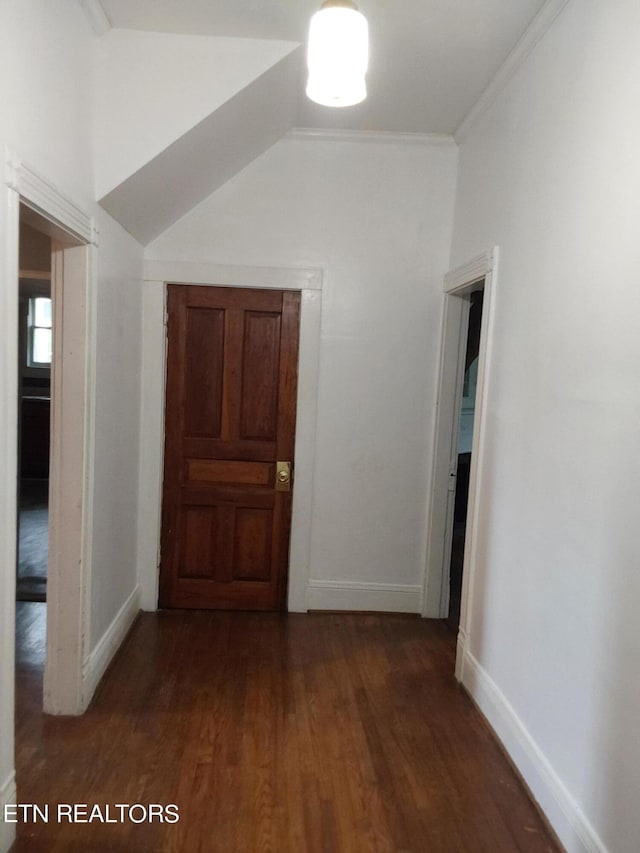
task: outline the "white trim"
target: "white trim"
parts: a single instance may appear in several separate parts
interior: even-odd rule
[[[434,436],[434,458],[442,453],[439,444],[444,427],[439,427],[445,390],[444,383],[452,382],[450,372],[445,373],[444,359],[452,357],[445,345],[445,336],[453,333],[446,323],[450,307],[459,308],[450,314],[454,321],[460,317],[461,306],[452,306],[447,303],[469,293],[478,282],[483,281],[484,292],[478,369],[477,390],[470,474],[459,633],[463,643],[468,640],[471,624],[471,607],[476,561],[478,518],[483,480],[487,407],[496,300],[495,293],[499,251],[495,248],[448,272],[445,277],[443,318],[436,422]],[[449,458],[446,467],[435,463],[429,493],[428,518],[429,539],[424,577],[422,615],[426,617],[442,616],[441,603],[447,597],[442,595],[442,585],[445,581],[445,568],[442,555],[448,551],[441,547],[445,537],[446,517],[438,508],[448,495]],[[456,661],[456,678],[462,679],[464,658],[459,646]],[[448,458],[449,448],[447,443],[446,453]],[[457,340],[455,352],[459,352]]]
[[[431,147],[458,147],[452,134],[399,132],[379,131],[336,130],[317,128],[294,128],[285,135],[284,139],[307,141],[341,142],[362,143],[416,145]]]
[[[44,711],[53,714],[82,714],[90,698],[83,694],[82,666],[89,629],[90,615],[90,574],[93,521],[93,458],[95,419],[94,389],[91,385],[95,361],[92,319],[95,307],[93,280],[95,265],[91,259],[91,246],[63,246],[54,242],[52,259],[52,291],[54,311],[54,350],[51,381],[52,387],[48,584],[47,595],[47,650],[44,675]]]
[[[98,275],[98,249],[95,243],[86,247],[86,277],[87,299],[85,309],[85,360],[84,455],[85,463],[84,472],[82,548],[84,594],[82,605],[86,614],[84,618],[83,655],[86,650],[84,644],[89,642],[92,605],[92,565],[94,525],[95,471],[96,456],[95,452],[97,392],[97,345],[98,311],[97,289]],[[82,710],[86,709],[93,695],[85,690],[83,677]]]
[[[422,588],[418,585],[411,585],[331,580],[319,580],[311,579],[308,584],[307,605],[309,609],[323,610],[373,611],[382,612],[419,613],[420,609]]]
[[[18,340],[18,244],[19,200],[17,193],[0,184],[0,317],[2,321],[2,333],[0,337],[0,469],[3,475],[3,487],[0,491],[0,775],[5,778],[0,793],[1,798],[11,802],[15,794],[14,772],[15,666],[15,605],[17,502],[16,478],[17,474],[17,428],[18,371],[17,366]],[[0,851],[8,850],[15,834],[15,827],[0,822]]]
[[[136,586],[124,603],[105,632],[83,664],[83,675],[84,695],[90,700],[107,669],[113,657],[121,645],[139,613],[140,609],[140,588]]]
[[[17,804],[17,794],[15,777],[15,773],[11,771],[0,788],[0,853],[7,853],[10,849],[15,839],[16,833],[16,829],[15,824],[4,823],[4,808],[6,804]]]
[[[79,3],[86,16],[91,28],[96,36],[103,36],[113,27],[104,9],[100,0],[79,0]]]
[[[5,267],[1,270],[0,292],[4,293],[8,369],[15,371],[17,322],[10,324],[17,303],[18,253],[20,202],[56,226],[53,281],[59,289],[64,277],[64,288],[57,295],[57,320],[63,319],[64,335],[53,336],[56,355],[52,379],[53,392],[51,473],[49,584],[47,608],[47,651],[44,679],[44,709],[52,713],[80,714],[85,708],[82,687],[83,646],[89,633],[89,611],[92,516],[94,423],[94,366],[95,265],[89,243],[97,240],[92,218],[41,175],[21,161],[17,155],[6,148],[4,168],[6,191],[4,206],[5,227],[4,242]],[[3,385],[16,398],[13,402],[4,391],[3,418],[0,424],[0,442],[6,429],[7,440],[1,448],[0,466],[11,480],[15,478],[17,436],[15,414],[17,390],[11,379]],[[9,490],[0,524],[9,523],[2,538],[15,555],[15,537],[17,509],[14,490]],[[15,558],[5,564],[13,579],[3,579],[0,584],[10,590],[15,582]],[[8,646],[12,651],[11,674],[13,679],[13,645]],[[9,599],[15,609],[15,593]]]
[[[425,618],[447,618],[450,602],[449,568],[451,560],[455,502],[455,492],[450,489],[452,475],[457,478],[457,466],[459,425],[464,379],[464,365],[466,349],[470,303],[465,299],[450,298],[444,297],[442,314],[436,412],[432,454],[433,464],[429,497],[426,562],[426,570],[424,579],[422,613]]]
[[[146,260],[144,264],[144,280],[152,281],[176,282],[203,285],[220,285],[232,287],[267,289],[314,290],[322,290],[323,270],[319,268],[283,268],[267,266],[224,265],[206,262],[197,262],[162,260]]]
[[[464,676],[463,683],[506,749],[525,781],[531,793],[546,815],[563,845],[569,853],[607,853],[607,848],[576,801],[561,780],[542,751],[500,689],[468,649],[465,654]]]
[[[453,134],[456,143],[460,145],[467,139],[472,128],[476,122],[493,104],[501,91],[506,87],[538,43],[544,36],[567,4],[569,0],[548,0],[535,17],[497,72],[478,100],[460,124]]]
[[[163,455],[165,420],[166,342],[165,316],[166,300],[166,288],[162,280],[143,282],[142,303],[140,419],[137,566],[141,608],[146,611],[156,611],[158,603],[158,597],[163,476]]]
[[[456,291],[462,288],[466,288],[475,283],[483,279],[493,269],[494,261],[494,251],[480,254],[467,263],[456,268],[450,271],[445,275],[444,284],[444,289],[445,293],[455,295]]]
[[[21,161],[16,153],[6,147],[5,152],[5,181],[9,187],[20,195],[23,204],[40,214],[83,243],[97,245],[97,232],[93,219],[71,200],[63,194],[51,183],[36,171]]]
[[[301,303],[295,460],[296,479],[293,494],[288,593],[288,610],[296,612],[306,612],[310,560],[319,368],[323,271],[318,269],[254,267],[173,261],[147,261],[145,265],[144,310],[142,337],[142,377],[139,492],[138,580],[141,591],[141,605],[144,610],[157,610],[163,468],[166,355],[166,338],[164,326],[164,311],[167,282],[211,286],[247,287],[298,290],[302,293]]]
[[[316,434],[321,336],[322,291],[303,289],[302,293],[300,325],[295,453],[295,469],[296,475],[293,493],[288,586],[288,610],[292,612],[305,612],[307,608],[307,587],[310,569],[316,441]]]
[[[492,375],[493,345],[495,334],[496,295],[499,259],[499,251],[496,246],[487,256],[487,269],[484,277],[483,300],[474,421],[474,429],[469,480],[469,495],[468,499],[459,632],[463,633],[466,648],[470,640],[472,625],[471,615],[477,565],[477,545],[479,525],[479,517],[485,490],[485,459],[488,401]],[[464,659],[456,657],[456,676],[460,681],[463,675]]]

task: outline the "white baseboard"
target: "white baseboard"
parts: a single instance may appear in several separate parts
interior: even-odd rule
[[[99,683],[114,655],[120,646],[140,610],[140,590],[137,585],[118,612],[110,625],[84,662],[83,667],[83,689],[84,707],[88,706]]]
[[[338,581],[310,580],[307,589],[307,609],[314,610],[379,611],[384,612],[419,613],[421,606],[421,587],[417,585],[406,585],[379,583],[370,583],[350,581]]]
[[[567,789],[502,692],[470,651],[465,649],[462,670],[462,682],[488,721],[521,774],[532,795],[538,803],[568,853],[607,853],[607,849],[579,805]]]
[[[6,804],[15,804],[17,796],[15,778],[15,772],[12,771],[6,779],[0,788],[0,853],[7,853],[11,847],[15,839],[15,825],[5,823],[3,819],[4,813],[4,808]]]

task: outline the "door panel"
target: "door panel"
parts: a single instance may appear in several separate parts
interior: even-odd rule
[[[242,507],[236,510],[235,526],[233,570],[233,579],[267,581],[270,573],[271,553],[271,535],[273,523],[273,512],[267,509]]]
[[[217,511],[215,507],[191,507],[184,512],[183,520],[184,528],[182,562],[182,572],[185,577],[215,577],[216,538],[217,534]]]
[[[224,310],[200,310],[188,309],[185,349],[186,368],[184,375],[185,397],[185,433],[189,435],[205,435],[219,438],[221,434],[224,330]]]
[[[241,439],[260,440],[275,440],[277,432],[277,409],[278,397],[277,392],[279,373],[280,315],[271,313],[245,312],[243,371],[240,430]]]
[[[218,460],[187,459],[187,480],[224,483],[240,483],[266,486],[273,480],[274,468],[273,464],[262,462],[249,462]]]
[[[284,607],[285,599],[292,492],[275,491],[276,460],[293,461],[295,422],[300,295],[288,292],[170,285],[168,289],[168,352],[160,605],[166,607],[275,610]]]

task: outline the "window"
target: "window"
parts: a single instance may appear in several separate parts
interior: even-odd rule
[[[51,365],[52,357],[52,299],[45,297],[35,297],[29,299],[28,325],[28,367],[46,367]]]

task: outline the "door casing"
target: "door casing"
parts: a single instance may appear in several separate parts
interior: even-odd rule
[[[457,640],[456,676],[460,682],[463,678],[465,655],[471,633],[471,615],[477,547],[478,516],[483,490],[488,395],[490,386],[493,337],[499,250],[495,247],[466,264],[451,271],[445,276],[436,424],[434,439],[434,462],[428,509],[428,539],[422,616],[442,619],[448,607],[448,569],[447,560],[450,556],[451,515],[446,512],[449,495],[451,448],[457,439],[468,317],[468,295],[482,283],[484,293],[478,365],[478,375],[470,474],[460,621]]]
[[[58,338],[54,359],[58,360],[57,376],[52,378],[52,394],[58,397],[58,407],[52,431],[52,452],[55,456],[50,524],[55,526],[61,548],[49,557],[44,710],[50,713],[81,714],[90,700],[83,680],[85,640],[89,633],[89,591],[92,519],[91,512],[94,405],[93,389],[94,289],[93,247],[95,232],[92,219],[9,149],[4,158],[5,181],[0,183],[0,316],[4,322],[0,340],[0,468],[5,474],[7,484],[17,484],[18,420],[18,378],[19,228],[21,208],[37,217],[57,245],[54,252],[52,276],[59,309],[68,308],[69,327]],[[0,805],[17,802],[14,763],[15,646],[17,518],[17,486],[0,490]],[[12,826],[0,821],[0,847],[11,843],[15,834]],[[83,311],[74,311],[64,291],[83,294]],[[63,484],[72,490],[72,503],[67,502],[64,513],[61,501]],[[72,345],[65,352],[65,339]],[[67,434],[66,425],[75,424]],[[64,376],[65,394],[61,393]]]
[[[57,321],[64,314],[64,332],[56,335],[52,383],[53,413],[51,438],[52,460],[50,520],[51,552],[49,557],[44,711],[56,714],[82,714],[90,698],[84,678],[85,644],[89,635],[90,567],[92,518],[94,401],[95,255],[96,234],[92,218],[12,152],[5,152],[5,182],[0,185],[0,313],[4,321],[0,345],[0,466],[10,484],[17,478],[17,451],[19,226],[21,210],[54,240],[52,283]],[[7,766],[7,754],[13,755],[13,713],[15,666],[15,574],[17,503],[17,489],[8,488],[0,496],[0,715],[1,765]],[[3,799],[15,792],[15,781],[0,779]]]
[[[306,612],[311,543],[320,345],[323,271],[316,268],[255,267],[172,261],[146,261],[143,297],[141,435],[138,559],[141,605],[144,610],[155,611],[158,605],[164,437],[166,358],[166,304],[167,284],[192,284],[217,287],[234,287],[301,291],[295,462],[296,480],[293,492],[287,609],[293,612]]]

